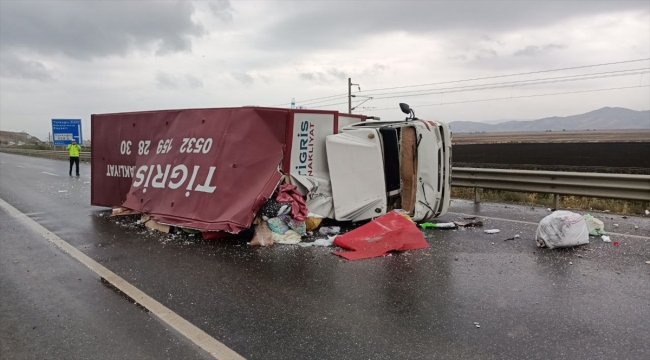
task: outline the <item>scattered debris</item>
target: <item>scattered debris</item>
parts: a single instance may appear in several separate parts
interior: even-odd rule
[[[341,229],[339,226],[330,226],[328,227],[321,227],[319,230],[319,234],[324,235],[336,235],[340,233]]]
[[[573,262],[569,262],[569,265],[573,265]]]
[[[614,241],[613,244],[615,246],[619,246],[619,242],[618,241]]]
[[[141,213],[134,211],[133,211],[129,209],[121,207],[117,207],[119,208],[113,208],[110,216],[109,217],[121,216],[136,215]]]
[[[619,224],[613,224],[613,226],[618,228],[619,226]]]
[[[67,190],[60,190],[57,192],[62,193],[66,193],[69,191]]]
[[[301,241],[301,235],[295,231],[293,230],[288,230],[283,234],[279,234],[275,232],[272,232],[272,238],[273,242],[280,244],[290,245],[294,245],[300,243]]]
[[[272,218],[267,221],[270,228],[273,232],[279,235],[285,235],[289,230],[293,230],[301,236],[306,235],[306,226],[305,221],[301,221],[294,219],[288,215],[280,215],[280,216]]]
[[[629,217],[625,216],[622,216],[623,219],[627,219]]]
[[[323,218],[321,217],[312,216],[312,214],[310,214],[310,215],[305,221],[306,229],[309,233],[310,232],[318,228],[322,222]]]
[[[421,229],[433,228],[441,228],[445,229],[450,228],[455,228],[457,227],[455,223],[454,222],[444,223],[438,223],[427,222],[420,224]]]
[[[602,235],[601,238],[604,242],[610,243],[611,241],[610,237],[605,235]]]
[[[296,220],[305,222],[308,214],[308,209],[305,201],[302,196],[298,191],[296,185],[285,184],[284,185],[280,185],[276,199],[280,203],[291,203],[291,217]]]
[[[517,234],[512,237],[504,240],[505,241],[514,240],[520,238],[520,236],[521,235]]]
[[[487,230],[485,230],[483,231],[487,234],[496,234],[500,232],[500,230],[498,229],[491,229]]]
[[[391,212],[387,214],[343,235],[338,236],[334,241],[334,245],[354,251],[346,252],[335,252],[334,254],[349,260],[356,260],[382,256],[392,250],[402,251],[427,248],[429,246],[421,232],[414,223],[396,212]]]
[[[589,243],[589,232],[585,218],[579,214],[567,211],[557,211],[543,218],[539,224],[536,232],[535,239],[538,247],[547,247],[550,249],[561,247],[571,247]]]
[[[332,246],[334,241],[337,236],[336,235],[334,236],[330,236],[329,235],[327,239],[318,239],[313,242],[302,242],[298,244],[299,246],[306,247],[317,246],[324,247],[328,247]]]
[[[149,215],[143,214],[140,221],[147,227],[153,230],[162,231],[160,232],[169,233],[170,231],[170,226],[168,225],[162,224],[157,221],[153,219],[151,219]]]
[[[463,218],[466,220],[472,220],[477,218],[477,216],[467,216]]]
[[[597,236],[607,234],[604,230],[604,223],[600,220],[596,219],[596,218],[589,214],[585,214],[587,215],[584,215],[584,219],[586,222],[588,229],[590,235]]]
[[[650,261],[646,261],[645,263],[649,265],[650,265]]]
[[[255,229],[254,237],[247,245],[254,246],[269,246],[273,245],[272,231],[269,227],[268,223],[265,221],[259,221],[259,224],[256,224]]]
[[[638,225],[635,225],[634,228],[637,229],[639,228]]]
[[[547,208],[548,213],[549,212],[552,212],[552,209],[551,208]]]
[[[650,216],[650,211],[646,209],[645,211],[645,215],[648,216]]]
[[[465,227],[481,227],[483,226],[483,222],[481,221],[470,221],[472,222],[464,221],[454,221],[452,222],[458,226]]]

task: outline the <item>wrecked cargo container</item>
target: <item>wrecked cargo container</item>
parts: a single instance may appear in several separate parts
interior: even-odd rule
[[[446,213],[449,203],[451,160],[451,135],[445,123],[412,119],[408,121],[367,121],[365,116],[340,113],[336,111],[244,107],[153,111],[91,115],[92,159],[91,203],[96,206],[123,207],[145,214],[162,223],[207,231],[224,231],[235,233],[250,227],[260,208],[273,194],[283,180],[296,186],[305,199],[310,215],[346,221],[360,221],[380,216],[393,209],[404,209],[417,221],[430,219]]]

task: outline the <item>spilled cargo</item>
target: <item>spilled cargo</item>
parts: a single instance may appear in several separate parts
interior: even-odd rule
[[[370,121],[364,116],[328,111],[244,107],[234,108],[172,110],[92,115],[92,178],[91,203],[97,206],[120,207],[146,215],[159,223],[209,232],[237,233],[257,223],[271,221],[271,228],[303,235],[306,217],[310,224],[316,219],[328,218],[340,221],[359,221],[373,219],[400,208],[415,221],[425,221],[446,213],[449,202],[451,160],[451,136],[447,124],[411,118],[399,121]],[[281,236],[275,235],[276,241],[295,241]]]

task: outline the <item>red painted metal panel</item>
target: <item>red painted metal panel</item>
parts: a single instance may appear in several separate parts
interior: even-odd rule
[[[122,206],[146,213],[161,222],[204,230],[237,232],[250,226],[256,211],[272,194],[281,178],[279,170],[286,144],[286,133],[290,110],[261,108],[236,108],[232,109],[196,109],[93,115],[92,204],[100,206]]]

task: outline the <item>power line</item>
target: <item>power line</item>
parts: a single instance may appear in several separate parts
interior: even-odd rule
[[[341,94],[328,96],[310,99],[302,101],[302,103],[306,103],[311,101],[314,100],[328,99],[329,98],[338,97],[347,96],[347,93],[343,94]],[[285,103],[269,106],[272,107],[273,107],[285,105],[289,105],[292,103],[288,102],[290,103]]]
[[[548,78],[525,81],[497,83],[482,85],[454,87],[450,88],[439,89],[435,92],[413,94],[385,96],[386,97],[375,97],[371,100],[389,99],[393,98],[412,97],[463,92],[486,90],[501,88],[506,88],[518,86],[524,86],[576,81],[589,80],[595,79],[617,77],[644,74],[650,72],[650,68],[642,68],[629,70],[608,72],[594,73],[590,74]],[[334,103],[316,106],[310,108],[321,108],[331,106],[340,105],[346,103]],[[430,88],[428,91],[435,90]],[[355,104],[359,105],[360,103]]]
[[[416,105],[413,107],[424,107],[446,105],[459,104],[503,100],[525,98],[538,97],[551,96],[584,93],[606,91],[650,87],[650,85],[638,85],[636,86],[598,89],[577,91],[557,93],[553,93],[539,94],[519,96],[511,97],[507,97],[484,99],[464,101],[441,103],[426,104],[420,105]],[[395,106],[390,108],[372,109],[373,110],[368,109],[368,111],[373,111],[396,110]]]
[[[414,94],[398,95],[394,95],[382,97],[374,97],[375,100],[384,99],[410,97],[454,93],[461,92],[485,90],[501,88],[508,88],[518,86],[538,85],[555,83],[579,81],[606,78],[626,76],[644,74],[650,72],[650,69],[646,69],[641,71],[612,74],[575,78],[549,78],[543,81],[534,81],[517,84],[512,84],[506,83],[487,86],[474,86],[470,88],[462,87],[458,90],[449,89],[441,90],[434,92]]]
[[[331,106],[339,105],[344,104],[348,104],[347,100],[346,102],[330,104],[320,105],[321,106],[310,107],[311,109],[320,108]],[[364,99],[363,101],[358,101],[353,105],[357,105],[362,102],[369,101]]]
[[[465,82],[483,80],[498,78],[528,75],[551,72],[570,70],[586,68],[603,66],[621,64],[644,61],[650,60],[650,58],[645,58],[643,59],[639,59],[615,62],[596,64],[572,67],[537,71],[521,73],[509,74],[486,77],[465,79],[450,81],[433,83],[413,85],[402,86],[386,88],[375,89],[365,90],[360,92],[367,92],[398,89],[413,87],[419,87],[426,86],[439,85],[453,83]]]
[[[639,59],[605,63],[587,65],[572,67],[553,69],[529,72],[509,74],[500,75],[485,77],[465,79],[441,82],[393,87],[366,90],[357,92],[360,93],[366,93],[374,91],[378,91],[400,89],[406,88],[439,85],[455,83],[466,82],[499,78],[519,76],[561,71],[571,70],[595,67],[630,63],[650,60],[650,58],[642,58],[644,59]],[[340,94],[320,97],[300,101],[301,105],[309,106],[309,103],[316,100],[336,100],[333,98],[340,98],[345,97],[348,95],[344,93]],[[270,107],[274,107],[286,105],[290,105],[291,102],[274,105]],[[314,103],[326,102],[324,101],[316,101]]]
[[[296,102],[296,105],[307,106],[324,102],[327,102],[340,99],[347,98],[347,94],[343,96],[340,96],[334,97],[327,99],[309,102]]]
[[[586,79],[591,79],[588,77],[609,74],[614,74],[627,73],[620,76],[639,74],[634,71],[644,70],[644,74],[649,68],[637,68],[635,69],[619,70],[615,71],[591,73],[578,75],[571,75],[556,77],[551,77],[535,79],[504,82],[493,83],[477,85],[469,85],[453,87],[421,90],[416,90],[397,92],[380,93],[365,95],[374,97],[384,95],[397,95],[408,94],[402,96],[413,96],[418,94],[416,93],[421,93],[431,91],[444,91],[458,89],[462,89],[481,88],[496,85],[506,85],[506,87],[533,84],[543,81],[550,80],[576,78],[575,81]]]

